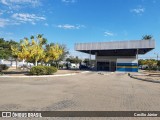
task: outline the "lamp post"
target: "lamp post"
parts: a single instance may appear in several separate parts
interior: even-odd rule
[[[157,62],[158,64],[158,59],[159,55],[158,53],[154,53],[157,57]],[[158,65],[157,66],[157,72],[158,70]]]

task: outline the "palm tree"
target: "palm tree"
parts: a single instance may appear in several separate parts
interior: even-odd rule
[[[142,40],[150,40],[154,37],[151,35],[144,35],[142,38]]]

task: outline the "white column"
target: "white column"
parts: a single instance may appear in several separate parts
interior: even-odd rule
[[[89,58],[90,68],[91,66],[91,51],[90,49],[90,54]]]
[[[97,72],[97,51],[95,54],[95,69]]]
[[[0,59],[0,64],[3,64],[4,62],[4,60],[2,59]]]
[[[137,70],[138,68],[138,55],[139,49],[137,49]]]

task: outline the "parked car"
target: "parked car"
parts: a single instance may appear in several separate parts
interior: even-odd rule
[[[147,65],[141,65],[137,68],[144,70],[149,68],[149,66]]]
[[[69,68],[70,69],[79,69],[79,64],[71,63],[68,64]]]

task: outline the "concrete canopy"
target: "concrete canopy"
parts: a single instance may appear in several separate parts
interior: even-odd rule
[[[155,48],[155,41],[153,40],[131,40],[129,41],[122,41],[106,42],[90,43],[76,43],[75,46],[75,50],[80,52],[87,53],[94,55],[97,54],[99,56],[134,56],[138,53],[139,54],[145,54]]]

